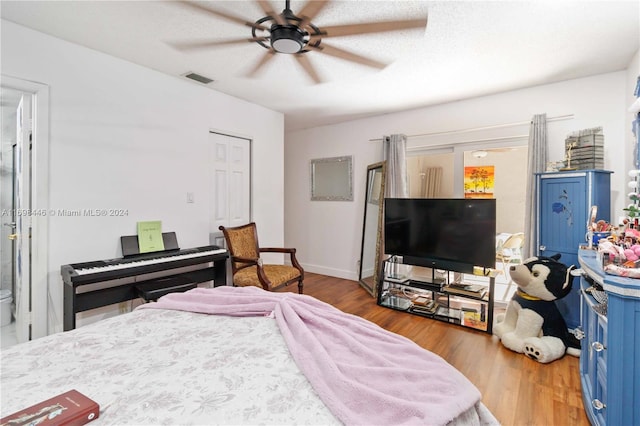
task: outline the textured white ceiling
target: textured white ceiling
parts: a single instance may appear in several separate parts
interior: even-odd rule
[[[157,1],[4,1],[0,3],[2,18],[180,78],[190,71],[215,79],[208,87],[285,113],[285,127],[291,130],[344,121],[359,117],[390,112],[625,69],[640,45],[640,2],[636,1],[376,1],[334,1],[313,20],[319,26],[429,16],[426,29],[325,39],[328,44],[391,63],[386,69],[378,70],[313,52],[306,54],[326,82],[314,85],[295,61],[288,55],[278,55],[255,77],[250,79],[243,76],[264,53],[264,48],[252,43],[222,48],[184,52],[171,48],[170,42],[250,37],[250,28],[193,10],[177,2]],[[253,22],[265,14],[253,1],[205,1],[198,4],[225,10]],[[291,0],[291,9],[296,13],[306,2]],[[281,10],[286,2],[271,0],[274,10]]]

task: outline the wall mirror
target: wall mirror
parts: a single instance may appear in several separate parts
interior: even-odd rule
[[[352,156],[344,156],[331,158],[311,159],[311,201],[353,201],[352,170]]]
[[[367,172],[365,202],[364,211],[363,232],[359,276],[359,282],[369,293],[376,297],[377,289],[377,282],[379,281],[382,264],[382,237],[384,202],[385,176],[385,163],[381,162],[367,166]]]

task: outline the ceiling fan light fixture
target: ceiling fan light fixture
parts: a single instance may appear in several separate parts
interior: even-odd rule
[[[299,52],[305,47],[304,33],[299,28],[290,26],[274,26],[271,30],[271,45],[274,50],[279,53],[283,53],[294,54]]]
[[[202,40],[189,43],[170,43],[181,50],[221,47],[246,43],[247,42],[257,44],[266,50],[261,58],[246,76],[253,76],[278,53],[291,54],[307,75],[316,83],[320,83],[321,79],[308,57],[301,53],[319,52],[325,55],[378,69],[384,69],[388,64],[323,42],[328,38],[377,33],[417,28],[424,30],[427,21],[426,17],[400,20],[388,20],[373,22],[358,22],[347,24],[318,27],[313,21],[332,0],[306,0],[297,15],[290,8],[291,0],[285,0],[285,7],[280,14],[274,10],[270,0],[254,0],[265,15],[253,22],[245,18],[209,5],[202,5],[197,2],[184,0],[176,2],[189,8],[251,28],[251,37],[245,37],[210,41]]]

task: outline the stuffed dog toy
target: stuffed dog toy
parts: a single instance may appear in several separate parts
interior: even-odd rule
[[[510,266],[511,279],[517,284],[518,289],[507,306],[506,313],[497,316],[493,332],[508,349],[524,354],[530,358],[542,363],[548,363],[562,357],[566,353],[576,356],[580,354],[580,343],[568,330],[564,320],[554,301],[565,297],[571,290],[573,279],[571,272],[574,266],[569,267],[558,261],[560,253],[550,257],[536,257],[525,260],[523,264]]]

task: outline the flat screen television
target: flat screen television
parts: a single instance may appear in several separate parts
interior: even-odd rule
[[[496,199],[435,199],[387,198],[384,205],[384,230],[385,254],[403,256],[403,263],[468,273],[473,272],[473,267],[495,268],[496,208]]]

